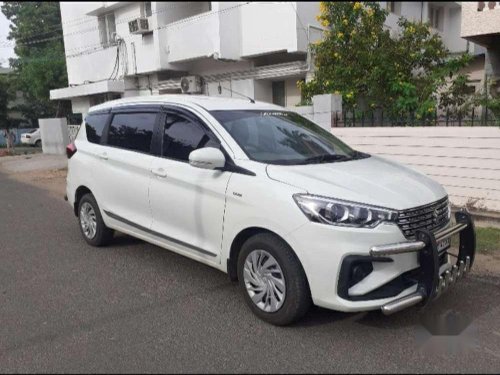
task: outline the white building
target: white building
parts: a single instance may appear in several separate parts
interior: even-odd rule
[[[483,2],[464,2],[463,7],[463,14],[461,28],[461,36],[470,41],[482,46],[486,51],[484,65],[485,78],[491,81],[492,85],[491,90],[491,94],[495,96],[500,94],[500,2]]]
[[[386,24],[391,30],[397,32],[397,22],[399,17],[403,16],[408,19],[413,21],[430,22],[433,32],[437,32],[442,37],[443,41],[451,53],[458,53],[465,52],[467,48],[467,43],[460,36],[461,8],[460,2],[419,2],[385,2],[385,7],[389,14],[386,20]]]
[[[71,99],[74,113],[86,113],[90,106],[119,97],[181,92],[181,76],[201,76],[200,92],[212,96],[236,96],[240,93],[255,99],[292,107],[300,102],[300,93],[296,82],[305,78],[310,69],[308,54],[308,40],[312,42],[321,37],[322,29],[315,18],[319,13],[319,2],[64,2],[60,2],[68,73],[69,87],[50,91],[51,99]],[[397,18],[402,15],[413,20],[429,20],[452,53],[465,52],[468,43],[460,37],[460,2],[381,2],[390,11],[386,26],[397,32]]]

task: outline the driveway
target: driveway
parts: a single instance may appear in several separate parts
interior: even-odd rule
[[[283,328],[271,326],[257,319],[246,306],[238,288],[223,273],[168,251],[124,235],[117,236],[113,244],[104,248],[91,248],[82,239],[72,209],[59,195],[10,178],[0,172],[0,201],[2,205],[0,223],[0,372],[331,372],[500,372],[500,278],[473,273],[423,313],[413,308],[388,318],[378,312],[347,314],[315,308],[298,324]]]

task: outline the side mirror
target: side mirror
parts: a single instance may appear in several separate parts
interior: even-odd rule
[[[207,147],[192,151],[189,155],[189,161],[190,165],[194,167],[206,169],[224,168],[226,160],[224,154],[219,149],[211,147]]]

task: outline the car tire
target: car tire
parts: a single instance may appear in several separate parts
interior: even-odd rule
[[[257,316],[268,323],[281,326],[290,324],[302,318],[308,311],[312,303],[309,286],[302,265],[293,251],[282,239],[272,233],[262,233],[249,238],[243,245],[239,254],[237,270],[239,283],[245,298],[246,303]],[[268,304],[266,309],[266,303],[259,297],[262,293],[262,288],[268,290],[272,291],[270,295],[274,296],[275,301],[281,300],[276,305]],[[263,265],[258,273],[258,267],[253,267],[259,263]],[[260,256],[261,257],[256,264],[255,260]],[[266,270],[265,264],[271,265]],[[260,302],[254,302],[254,298]],[[283,298],[279,299],[280,294]],[[257,288],[255,283],[259,284]]]
[[[36,147],[41,147],[41,140],[37,140],[34,145]]]
[[[78,221],[81,232],[86,242],[93,246],[99,247],[108,244],[113,238],[114,231],[106,226],[104,222],[98,205],[94,196],[90,193],[86,193],[80,200],[78,206]]]

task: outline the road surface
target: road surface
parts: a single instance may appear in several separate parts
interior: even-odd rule
[[[30,185],[12,180],[0,174],[0,363],[0,372],[333,372],[500,372],[500,278],[488,278],[473,273],[423,313],[414,308],[386,318],[379,312],[348,314],[313,308],[304,320],[291,327],[274,327],[259,320],[247,308],[237,286],[219,271],[131,237],[119,235],[110,247],[93,249],[82,240],[73,211],[62,198]]]

